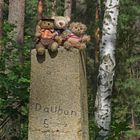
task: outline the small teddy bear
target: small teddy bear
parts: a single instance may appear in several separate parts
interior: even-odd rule
[[[38,55],[42,55],[46,52],[45,51],[46,48],[51,50],[52,52],[57,51],[58,47],[58,43],[56,42],[54,38],[59,34],[54,30],[54,19],[43,19],[39,21],[36,28],[36,31],[35,35],[37,39],[36,48],[37,53]]]
[[[85,33],[87,29],[86,25],[80,22],[72,22],[69,27],[69,30],[71,31],[68,31],[67,32],[68,36],[67,34],[67,39],[65,39],[66,41],[64,43],[64,47],[67,49],[69,49],[73,47],[80,49],[82,49],[86,48],[86,44],[90,41],[90,37],[89,35],[85,35]],[[70,33],[68,35],[68,32]]]
[[[55,29],[55,31],[59,34],[55,37],[56,43],[57,41],[59,45],[62,46],[63,45],[65,32],[67,30],[70,20],[71,19],[67,16],[63,17],[65,16],[53,16],[52,19],[54,19]]]

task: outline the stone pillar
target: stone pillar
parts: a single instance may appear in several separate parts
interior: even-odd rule
[[[31,90],[30,94],[29,123],[29,127],[28,140],[89,140],[88,131],[88,115],[87,98],[86,79],[86,75],[84,57],[84,53],[76,49],[71,50],[73,51],[68,51],[62,48],[60,48],[57,54],[50,54],[46,49],[46,54],[44,58],[36,57],[36,51],[32,49],[31,56]]]

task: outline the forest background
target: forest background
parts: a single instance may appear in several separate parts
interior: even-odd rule
[[[16,10],[10,11],[11,0],[0,0],[0,71],[0,134],[0,138],[4,140],[4,138],[9,137],[9,133],[12,132],[12,135],[16,135],[19,140],[27,140],[28,124],[28,114],[30,83],[30,51],[35,45],[35,29],[37,22],[37,8],[38,0],[24,0],[14,1],[16,6],[20,2],[25,10],[25,14],[21,15],[22,21],[23,29],[19,31],[21,34],[19,38],[16,39],[15,30],[17,23],[14,24],[15,19],[14,18],[17,12]],[[121,0],[120,3],[119,15],[117,31],[116,62],[114,82],[112,97],[112,114],[111,135],[106,139],[115,140],[140,140],[140,85],[139,87],[140,80],[140,0]],[[102,31],[104,10],[104,1],[88,0],[82,0],[83,4],[78,3],[78,0],[73,0],[72,7],[72,13],[71,15],[72,21],[80,21],[86,24],[88,28],[87,33],[91,35],[91,41],[86,50],[87,56],[87,68],[88,88],[89,118],[89,124],[90,140],[96,140],[96,135],[98,130],[95,124],[94,118],[95,106],[94,108],[97,86],[97,79],[99,63],[99,51],[98,38],[96,34],[99,28]],[[45,15],[50,16],[52,10],[56,12],[57,15],[64,15],[64,8],[65,0],[56,0],[56,9],[53,4],[54,4],[55,0],[44,0],[44,6],[45,8],[43,12]],[[98,18],[97,13],[98,13],[100,18]],[[101,31],[100,33],[100,40],[101,38]]]

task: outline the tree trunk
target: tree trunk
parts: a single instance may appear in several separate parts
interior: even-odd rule
[[[95,45],[95,63],[98,64],[99,62],[99,49],[100,35],[100,28],[98,26],[95,33],[96,44]]]
[[[64,16],[67,16],[71,18],[72,4],[72,0],[65,0],[65,7]]]
[[[95,104],[96,109],[95,112],[95,120],[97,124],[97,125],[100,129],[99,134],[101,137],[104,137],[108,135],[110,130],[111,118],[111,100],[112,90],[114,71],[115,65],[115,58],[114,54],[115,54],[116,36],[117,20],[119,8],[119,0],[115,0],[109,1],[111,0],[106,0],[105,5],[105,11],[103,24],[102,35],[102,39],[100,45],[100,62],[98,78],[97,92]]]
[[[76,10],[77,20],[84,22],[84,18],[82,18],[86,16],[87,5],[86,4],[86,0],[76,0]]]
[[[51,15],[54,16],[55,16],[57,12],[56,1],[57,0],[52,0],[52,10]]]
[[[100,35],[100,29],[99,24],[98,26],[95,33],[96,44],[95,45],[95,63],[98,64],[99,62],[99,49]],[[100,4],[97,0],[96,12],[95,19],[96,23],[99,23],[100,17],[100,10],[99,6],[100,8],[99,4]]]
[[[15,39],[17,43],[20,47],[18,48],[19,50],[19,59],[22,65],[23,61],[23,59],[22,48],[24,36],[24,24],[25,8],[25,0],[9,0],[9,12],[8,19],[9,23],[14,24],[16,26],[14,31],[15,33]]]
[[[9,0],[9,12],[8,19],[9,23],[14,24],[16,26],[15,30],[16,36],[16,40],[18,44],[22,44],[23,43],[24,31],[24,24],[25,8],[25,0],[17,0],[19,1],[15,0]]]
[[[13,38],[11,37],[12,40],[16,42],[19,47],[18,50],[15,48],[12,50],[11,57],[8,58],[10,59],[15,52],[16,51],[20,52],[19,53],[19,59],[16,59],[21,63],[19,64],[23,64],[23,60],[22,49],[24,34],[24,24],[25,6],[25,0],[9,0],[9,7],[8,22],[14,25],[15,25],[14,31],[15,32],[11,31],[11,34],[14,33],[14,37]],[[16,109],[17,111],[18,112],[7,117],[8,119],[3,127],[4,132],[3,135],[4,139],[9,140],[15,139],[13,140],[19,139],[20,133],[20,115],[17,113],[20,112],[20,107]],[[8,60],[6,63],[6,74],[9,70],[8,67],[12,64],[10,60]],[[17,103],[21,101],[14,102],[16,103],[13,103],[13,106],[15,106],[15,104],[19,104]]]
[[[2,37],[2,32],[3,18],[3,9],[4,1],[2,0],[0,0],[0,55],[2,52],[2,43],[1,45]]]
[[[43,7],[43,1],[42,0],[38,0],[38,4],[37,15],[37,20],[40,21],[38,20],[42,19]]]
[[[134,110],[135,109],[131,108],[131,115],[132,125],[131,123],[132,127],[132,130],[135,131],[136,129],[136,128],[135,115]],[[137,136],[131,136],[131,138],[129,139],[133,140],[137,140]]]

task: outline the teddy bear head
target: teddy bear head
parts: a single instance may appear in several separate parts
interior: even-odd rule
[[[68,16],[62,17],[64,16],[53,16],[52,19],[54,19],[55,28],[60,29],[66,29],[70,21],[70,18]]]
[[[39,25],[41,28],[42,29],[53,29],[54,27],[54,19],[43,19],[39,21]]]
[[[75,34],[76,35],[83,35],[87,29],[86,25],[80,22],[72,22],[70,25],[69,30],[70,28],[71,32]]]

